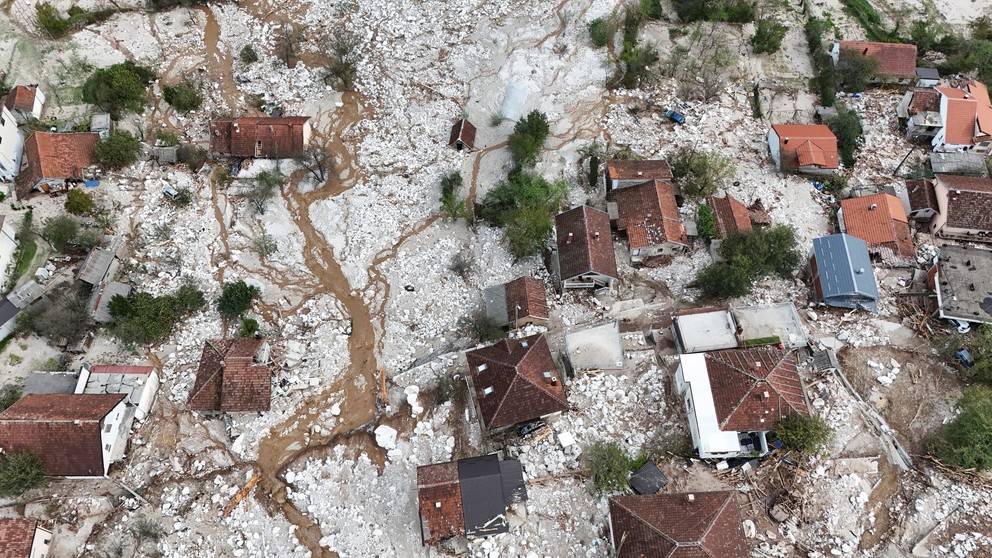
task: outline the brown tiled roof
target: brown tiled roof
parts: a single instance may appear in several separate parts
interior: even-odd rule
[[[643,248],[669,242],[687,245],[688,241],[671,185],[661,180],[651,180],[640,184],[618,189],[613,191],[613,199],[616,203],[619,215],[617,225],[619,230],[627,231],[629,245],[631,249]]]
[[[465,527],[457,461],[420,466],[417,469],[418,496],[420,516],[426,524],[425,543],[434,544],[449,537],[464,535]]]
[[[474,142],[477,131],[476,127],[466,119],[463,118],[457,121],[452,127],[449,138],[449,146],[454,146],[455,142],[460,138],[463,144],[470,149],[474,149]]]
[[[615,254],[610,230],[609,217],[607,213],[585,206],[580,206],[560,214],[555,217],[558,254],[560,267],[561,279],[565,280],[588,273],[597,273],[614,278],[618,277]]]
[[[992,135],[992,104],[986,85],[976,80],[972,80],[966,85],[969,91],[976,102],[977,118],[978,127],[983,135]]]
[[[729,195],[720,198],[712,197],[707,198],[707,203],[713,212],[714,216],[716,232],[719,238],[725,238],[733,234],[750,231],[752,227],[750,212],[741,202]]]
[[[881,247],[892,251],[894,255],[904,258],[915,258],[915,250],[907,217],[901,201],[894,196],[887,194],[876,194],[862,197],[854,197],[842,200],[841,205],[846,233],[861,239],[868,243],[870,251],[876,251]]]
[[[209,340],[204,344],[194,386],[191,392],[189,402],[191,409],[236,412],[265,411],[269,409],[271,396],[271,374],[267,365],[257,363],[253,360],[264,340],[246,338]]]
[[[92,153],[99,140],[98,133],[59,133],[35,132],[26,141],[24,147],[24,156],[27,167],[17,176],[17,192],[20,197],[26,197],[30,191],[41,179],[64,179],[68,178],[81,179],[83,175],[83,169],[97,163]]]
[[[505,339],[495,344],[468,352],[466,356],[483,419],[487,428],[491,430],[513,425],[567,409],[567,403],[563,384],[543,333],[519,339]],[[553,385],[545,379],[544,372],[550,372],[557,380]],[[492,387],[492,393],[485,395],[485,389]],[[481,365],[486,365],[482,373],[477,369]]]
[[[910,116],[923,112],[939,112],[940,108],[940,100],[941,96],[937,91],[932,88],[912,88],[913,94],[907,111]]]
[[[706,354],[707,373],[709,378],[718,421],[721,431],[773,431],[783,417],[797,413],[807,416],[808,410],[803,385],[798,372],[798,364],[795,352],[769,347],[751,349],[714,351]]]
[[[696,492],[689,494],[628,495],[611,497],[609,503],[613,541],[616,548],[616,558],[743,558],[749,555],[741,524],[740,511],[733,491],[717,491],[713,492]]]
[[[607,180],[639,180],[637,179],[650,180],[654,179],[663,180],[670,180],[674,177],[671,172],[670,167],[666,160],[611,160],[607,162],[606,171]]]
[[[910,203],[911,211],[918,211],[924,209],[938,210],[938,205],[935,191],[931,180],[919,179],[906,180],[906,186]]]
[[[782,170],[792,170],[805,165],[814,164],[826,169],[838,169],[837,139],[827,126],[821,124],[811,125],[784,125],[780,124],[772,126],[779,138]]]
[[[761,200],[757,198],[748,209],[750,219],[753,225],[770,225],[771,221],[770,217]]]
[[[18,85],[9,91],[5,98],[4,104],[9,110],[13,111],[17,110],[30,112],[34,110],[34,105],[37,89],[37,85]]]
[[[23,397],[0,415],[0,447],[6,452],[28,451],[38,456],[43,462],[46,474],[52,476],[104,476],[103,452],[101,434],[101,421],[127,396],[123,394],[31,394]]]
[[[840,41],[841,56],[846,52],[856,53],[877,60],[879,64],[876,72],[878,76],[902,78],[916,78],[916,70],[917,47],[911,44],[858,41]]]
[[[217,119],[210,122],[210,148],[212,152],[233,157],[289,158],[299,155],[305,149],[304,140],[304,129],[309,116],[293,116],[289,117],[243,117],[235,119]]]
[[[30,558],[38,520],[22,518],[2,518],[0,522],[0,558]]]
[[[154,370],[154,366],[127,366],[105,365],[95,365],[90,367],[90,372],[94,374],[100,373],[107,374],[141,375],[146,375],[151,374]]]
[[[528,276],[523,276],[507,283],[505,287],[506,297],[507,316],[513,319],[528,317],[545,320],[549,319],[549,313],[544,282],[536,278]]]
[[[966,229],[992,231],[992,179],[954,175],[937,175],[937,179],[948,187],[947,218],[945,226]]]

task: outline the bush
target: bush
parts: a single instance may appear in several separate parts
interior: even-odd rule
[[[261,327],[257,320],[249,318],[242,318],[239,334],[242,337],[254,337]]]
[[[974,360],[973,365],[966,368],[962,367],[961,372],[965,377],[987,383],[992,383],[992,324],[982,324],[976,328],[972,328],[972,332],[967,335],[953,334],[940,340],[937,344],[939,352],[946,360],[956,362],[956,352],[961,349],[967,349]]]
[[[926,440],[924,444],[928,452],[944,464],[971,469],[984,470],[992,468],[992,428],[988,425],[992,424],[992,389],[986,386],[977,385],[967,388],[957,404],[960,412],[954,420],[942,426],[938,432]]]
[[[511,253],[518,258],[528,257],[539,253],[550,236],[553,229],[553,216],[566,198],[567,188],[563,181],[549,182],[539,175],[522,172],[515,172],[489,192],[485,198],[481,217],[495,226],[502,227]]]
[[[91,195],[80,189],[73,188],[67,192],[65,204],[64,205],[67,212],[76,215],[84,215],[92,213],[95,207],[95,203]]]
[[[159,128],[155,133],[157,144],[163,146],[179,146],[181,142],[179,135],[175,132],[164,128]]]
[[[607,46],[617,30],[616,21],[611,17],[601,17],[595,19],[587,25],[591,41],[595,47],[600,48]]]
[[[259,56],[255,49],[254,49],[252,45],[246,44],[241,50],[239,55],[242,62],[246,64],[257,62],[259,60]]]
[[[51,298],[47,297],[17,315],[17,324],[20,329],[32,332],[47,339],[54,344],[59,344],[64,341],[70,344],[80,341],[93,325],[89,315],[87,300],[76,293],[66,292]]]
[[[15,384],[8,384],[0,388],[0,412],[8,408],[21,398],[23,391],[23,386]]]
[[[710,265],[701,270],[695,279],[705,296],[722,297],[736,297],[743,296],[751,292],[752,286],[751,272],[747,266],[736,265],[726,262],[718,262]]]
[[[811,16],[807,21],[804,27],[805,35],[808,43],[808,47],[811,54],[815,54],[820,51],[822,44],[822,37],[826,34],[830,27],[829,21]]]
[[[827,62],[821,64],[819,72],[813,84],[819,95],[821,106],[833,106],[836,101],[836,77],[835,70],[827,55],[823,55]]]
[[[110,113],[114,119],[119,119],[123,113],[128,111],[138,113],[143,113],[148,84],[156,78],[155,73],[149,69],[129,61],[105,68],[97,69],[86,81],[82,87],[82,96],[84,101],[95,105],[102,110]]]
[[[242,280],[232,283],[226,283],[223,287],[221,296],[217,299],[217,308],[221,315],[226,319],[231,320],[239,318],[251,307],[254,300],[259,297],[261,293],[257,287],[249,285]]]
[[[757,27],[755,34],[750,41],[755,53],[774,53],[779,51],[782,42],[788,30],[786,26],[768,18],[762,18],[758,20]]]
[[[712,209],[707,204],[703,203],[698,205],[697,214],[697,231],[699,236],[709,239],[715,237],[717,233],[715,219]]]
[[[780,421],[774,435],[788,448],[809,454],[815,454],[827,446],[833,438],[835,432],[822,418],[810,416],[790,415]]]
[[[869,81],[874,77],[879,65],[876,59],[867,57],[859,52],[852,52],[848,50],[843,50],[837,63],[835,71],[841,88],[846,91],[855,92],[862,91],[867,88]]]
[[[253,240],[253,248],[259,256],[260,260],[265,260],[272,255],[278,252],[278,245],[274,237],[266,233],[264,233]]]
[[[535,110],[516,123],[514,130],[508,139],[508,147],[517,168],[529,168],[534,166],[537,162],[544,143],[549,133],[549,125],[546,115],[542,112]]]
[[[860,118],[856,112],[842,107],[838,107],[838,113],[837,117],[830,120],[827,124],[837,138],[838,148],[841,160],[846,167],[853,167],[856,161],[854,154],[858,146],[858,141],[862,134],[863,130]]]
[[[456,219],[467,216],[465,205],[465,199],[458,197],[457,192],[462,187],[463,181],[462,177],[459,171],[453,171],[442,177],[441,184],[441,194],[440,201],[442,213],[451,219]]]
[[[70,7],[65,18],[61,17],[56,8],[45,2],[36,5],[36,24],[54,39],[60,38],[71,32],[82,28],[89,24],[98,23],[106,20],[115,13],[115,9],[103,9],[91,12],[76,6]]]
[[[45,220],[41,234],[54,248],[60,252],[65,252],[68,247],[70,241],[77,236],[79,229],[79,224],[73,219],[67,216],[59,216],[51,218]]]
[[[205,6],[208,2],[201,0],[147,0],[147,7],[153,11],[167,11],[179,6],[186,7],[201,5]]]
[[[196,172],[207,161],[207,151],[203,148],[192,145],[180,145],[177,150],[177,161],[186,164],[191,171]]]
[[[631,458],[623,448],[617,443],[612,441],[608,442],[598,441],[587,447],[582,453],[583,460],[596,488],[602,493],[608,493],[621,492],[627,488],[629,480],[629,474],[633,463]]]
[[[437,386],[435,390],[435,396],[436,404],[440,405],[451,400],[454,394],[454,384],[451,376],[444,374],[440,374],[437,378]]]
[[[203,308],[206,304],[203,292],[191,284],[186,282],[172,295],[155,296],[145,292],[133,292],[128,298],[117,294],[110,300],[108,309],[114,321],[108,330],[126,346],[142,345],[160,342],[170,335],[176,324],[189,315]]]
[[[172,86],[168,85],[163,85],[163,96],[166,102],[178,111],[187,113],[200,107],[203,99],[199,89],[199,85],[188,80]]]
[[[116,128],[109,131],[106,137],[100,140],[94,149],[94,155],[102,166],[108,169],[121,169],[135,162],[142,149],[142,143],[128,132]]]
[[[333,36],[327,41],[328,61],[326,68],[325,82],[337,83],[343,90],[352,90],[357,76],[357,65],[359,58],[356,52],[360,42],[357,37],[346,31],[339,28]]]
[[[697,282],[705,296],[720,297],[737,297],[750,293],[756,281],[773,274],[787,279],[797,267],[802,260],[794,230],[787,226],[779,225],[768,229],[756,229],[749,232],[731,235],[720,244],[719,253],[724,260],[707,266],[697,276]]]
[[[735,170],[731,158],[713,151],[705,151],[684,145],[668,156],[673,176],[682,187],[682,191],[685,196],[710,196],[716,193],[722,183],[734,175]]]
[[[674,0],[675,8],[680,20],[685,23],[700,21],[724,21],[734,23],[746,23],[754,20],[756,13],[756,2],[750,2],[746,0]]]
[[[640,0],[639,5],[639,11],[642,18],[649,20],[656,20],[661,19],[664,14],[660,0]]]
[[[0,455],[0,497],[9,498],[19,497],[27,491],[32,489],[41,488],[46,482],[43,463],[37,455],[26,451],[14,453]]]

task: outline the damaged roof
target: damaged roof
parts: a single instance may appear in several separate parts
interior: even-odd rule
[[[522,276],[506,284],[505,293],[507,318],[514,319],[529,317],[544,320],[549,320],[549,313],[546,295],[545,284],[542,280],[528,276]]]
[[[978,104],[974,98],[962,89],[946,87],[935,88],[946,98],[946,111],[942,111],[944,130],[944,143],[955,145],[969,145],[974,142],[976,121],[978,112]]]
[[[717,236],[722,239],[731,235],[752,230],[751,213],[742,203],[731,195],[727,194],[723,197],[707,197],[707,203],[713,212]]]
[[[557,240],[558,257],[562,281],[592,273],[596,273],[613,278],[618,277],[615,253],[611,235],[609,217],[607,213],[585,206],[580,206],[557,215],[555,219]]]
[[[37,93],[37,85],[17,85],[8,92],[4,100],[4,105],[11,111],[18,111],[33,112]]]
[[[614,496],[609,499],[611,530],[617,558],[639,558],[654,557],[677,558],[744,558],[749,555],[741,523],[740,511],[733,491],[693,492],[695,493]]]
[[[911,179],[906,181],[906,187],[910,203],[911,212],[928,210],[938,211],[938,204],[932,181],[924,179]]]
[[[306,147],[306,128],[309,116],[288,116],[286,117],[242,117],[234,119],[215,119],[210,122],[210,150],[215,153],[233,157],[290,158],[300,155]]]
[[[84,169],[97,163],[92,152],[99,140],[99,134],[87,132],[83,133],[51,133],[38,131],[34,133],[24,142],[24,168],[16,179],[19,196],[26,196],[35,185],[43,179],[82,179]]]
[[[916,78],[917,47],[911,44],[862,41],[840,41],[840,47],[842,58],[844,53],[856,53],[878,61],[878,68],[875,72],[877,76],[900,78]]]
[[[964,246],[945,245],[940,248],[937,261],[939,280],[935,287],[939,295],[938,299],[941,316],[976,322],[992,323],[992,251]]]
[[[493,430],[513,425],[564,410],[568,407],[563,384],[543,333],[519,339],[506,339],[486,347],[470,351],[466,355],[482,417],[487,429]]]
[[[673,177],[670,167],[666,160],[609,160],[606,165],[606,172],[607,180],[650,180],[654,179],[663,180],[671,180]]]
[[[659,245],[666,242],[687,245],[688,241],[672,188],[669,183],[659,180],[650,180],[640,184],[614,190],[612,196],[617,205],[618,213],[617,226],[619,230],[626,231],[630,248],[635,249]]]
[[[256,358],[264,342],[260,339],[248,338],[233,338],[208,340],[204,344],[194,386],[190,394],[189,403],[192,410],[235,412],[266,411],[270,408],[271,390],[271,372],[266,364],[257,362]]]
[[[705,353],[706,365],[719,426],[722,431],[770,431],[777,427],[781,419],[791,415],[809,415],[803,383],[798,372],[798,360],[795,352],[771,347],[762,347],[742,350],[724,350]]]
[[[953,175],[936,175],[937,184],[943,184],[948,190],[947,196],[946,221],[945,226],[963,229],[970,229],[988,231],[992,230],[992,179],[976,177]]]
[[[845,231],[852,236],[862,239],[868,244],[870,251],[888,250],[897,258],[910,259],[915,257],[915,249],[907,216],[901,201],[897,197],[885,193],[859,197],[848,198],[841,201]]]

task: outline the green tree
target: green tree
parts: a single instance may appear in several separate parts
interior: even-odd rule
[[[53,38],[59,38],[67,34],[69,30],[69,20],[66,18],[62,18],[57,9],[48,2],[43,2],[35,5],[36,13],[36,22],[39,28],[45,31]]]
[[[160,128],[155,131],[156,144],[162,146],[179,146],[181,142],[179,135],[174,131],[163,128]]]
[[[103,167],[110,169],[121,169],[135,162],[139,153],[141,153],[143,145],[139,140],[126,131],[116,128],[109,131],[107,135],[97,143],[94,149],[94,155]]]
[[[253,337],[260,330],[260,325],[257,320],[249,318],[242,318],[239,334],[242,337]]]
[[[167,103],[180,112],[187,113],[200,107],[203,100],[199,84],[191,81],[187,79],[175,85],[163,85],[163,97]]]
[[[732,159],[715,151],[706,151],[689,146],[681,146],[668,156],[673,176],[682,188],[683,194],[687,196],[712,196],[725,181],[732,177],[735,171]]]
[[[567,191],[566,185],[561,181],[549,182],[539,175],[523,172],[516,172],[500,183],[487,194],[483,203],[482,218],[493,225],[502,227],[511,252],[517,259],[538,254],[550,235],[553,228],[553,216],[565,199]]]
[[[591,41],[595,47],[600,48],[605,47],[614,36],[617,29],[616,22],[613,18],[609,17],[600,17],[595,19],[588,24],[588,30]]]
[[[239,318],[251,307],[253,302],[261,293],[257,287],[249,285],[242,280],[225,284],[222,290],[221,296],[217,299],[217,307],[219,312],[225,319],[232,320]]]
[[[755,34],[750,41],[755,53],[774,53],[779,51],[782,42],[788,30],[786,26],[776,21],[769,18],[759,18]]]
[[[775,434],[782,443],[788,448],[809,454],[814,454],[826,447],[834,437],[834,431],[822,418],[813,416],[790,415],[781,420]]]
[[[638,8],[641,16],[648,20],[657,20],[662,18],[664,14],[660,0],[640,0]]]
[[[259,214],[264,214],[268,202],[275,194],[282,182],[284,176],[277,170],[272,171],[263,171],[256,175],[246,193],[248,199],[251,204]]]
[[[102,110],[109,112],[114,119],[119,119],[123,113],[128,111],[138,113],[143,112],[147,91],[147,85],[156,78],[155,73],[150,69],[137,65],[130,61],[126,61],[106,68],[98,69],[86,80],[82,87],[82,95],[85,102],[95,105]]]
[[[945,464],[971,469],[984,470],[992,468],[992,389],[981,384],[967,388],[957,404],[960,413],[949,423],[943,425],[937,433],[926,440],[924,445],[929,453]]]
[[[298,57],[301,45],[305,38],[306,34],[305,27],[300,25],[286,24],[280,27],[276,30],[275,43],[275,49],[277,54],[284,62],[287,66]]]
[[[41,234],[54,248],[60,252],[64,252],[68,246],[69,242],[77,236],[79,229],[78,223],[73,219],[67,216],[59,216],[50,218],[45,220]]]
[[[357,76],[357,65],[359,60],[358,51],[359,42],[358,37],[339,27],[326,42],[325,48],[328,54],[327,59],[325,82],[339,85],[342,90],[352,90]]]
[[[190,283],[186,282],[172,295],[155,296],[145,292],[133,292],[128,298],[116,294],[109,302],[108,309],[114,322],[109,326],[109,331],[126,346],[142,345],[160,342],[170,335],[177,323],[187,316],[203,308],[206,303],[203,293]]]
[[[838,115],[827,123],[828,126],[837,138],[838,148],[841,160],[846,167],[853,167],[856,161],[854,153],[858,146],[858,142],[863,132],[862,122],[857,113],[853,110],[837,107]]]
[[[246,64],[250,64],[259,61],[259,56],[254,48],[251,44],[246,44],[241,50],[239,55],[242,62]]]
[[[535,110],[516,123],[514,130],[508,140],[508,146],[516,166],[520,168],[530,168],[536,164],[550,129],[546,115],[542,112]]]
[[[702,269],[698,274],[696,280],[704,295],[714,297],[736,297],[743,296],[751,292],[752,286],[751,276],[749,267],[745,265],[737,265],[727,262],[716,262]]]
[[[46,297],[18,314],[17,323],[20,329],[33,332],[55,344],[65,341],[71,344],[81,341],[92,325],[86,299],[71,290],[51,297]]]
[[[969,378],[987,383],[992,383],[992,324],[982,324],[974,329],[967,335],[953,334],[940,340],[937,344],[940,354],[945,358],[951,361],[955,361],[957,351],[961,349],[967,349],[974,361],[972,366],[961,369],[963,375]]]
[[[66,195],[65,208],[67,212],[76,215],[85,215],[93,212],[95,205],[94,201],[91,195],[79,189],[74,188],[69,190]]]
[[[836,72],[840,88],[846,91],[859,92],[866,89],[870,80],[875,76],[879,65],[878,61],[859,52],[848,50],[842,50],[836,66]]]
[[[698,205],[697,214],[697,231],[700,237],[709,239],[715,237],[717,232],[716,227],[715,218],[712,210],[708,204],[702,203]]]
[[[797,268],[802,258],[794,231],[790,226],[778,225],[768,229],[756,229],[749,232],[731,235],[720,244],[719,253],[724,260],[710,265],[699,272],[696,279],[705,296],[718,297],[737,297],[750,293],[756,281],[773,274],[786,278]]]
[[[611,441],[607,442],[598,441],[585,448],[582,454],[582,459],[595,487],[602,493],[610,493],[621,492],[627,488],[629,481],[629,474],[633,461],[630,456],[618,443]]]
[[[36,454],[25,451],[0,455],[0,497],[9,498],[19,497],[27,491],[33,489],[40,488],[45,485],[46,480],[43,462]]]
[[[467,216],[465,204],[465,199],[458,196],[458,192],[461,188],[463,183],[462,177],[459,171],[452,171],[441,178],[441,193],[440,202],[442,211],[448,218],[453,220]]]
[[[255,238],[252,245],[261,260],[266,260],[278,251],[278,244],[274,237],[267,233],[263,233],[263,234]]]

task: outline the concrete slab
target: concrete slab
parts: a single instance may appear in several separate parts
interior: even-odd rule
[[[772,306],[752,307],[731,307],[730,311],[741,331],[740,336],[743,341],[772,337],[777,337],[786,347],[795,348],[807,345],[807,332],[800,319],[793,303],[781,303]]]
[[[569,359],[574,368],[586,370],[598,369],[613,370],[623,368],[624,364],[622,342],[620,336],[618,322],[614,321],[590,328],[566,334],[566,348]]]

